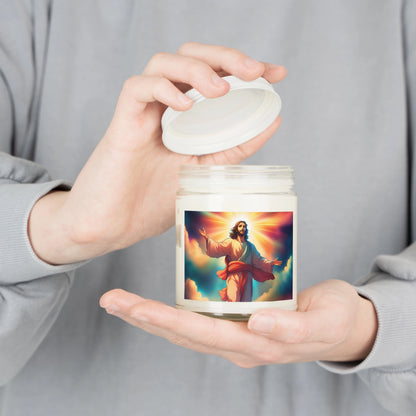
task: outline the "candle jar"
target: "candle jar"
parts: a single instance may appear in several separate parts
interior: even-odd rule
[[[182,166],[179,173],[179,188],[176,201],[176,307],[219,318],[241,321],[247,320],[254,311],[264,308],[296,309],[297,286],[296,273],[297,198],[294,189],[294,169],[287,166],[215,166],[199,165],[195,166]]]

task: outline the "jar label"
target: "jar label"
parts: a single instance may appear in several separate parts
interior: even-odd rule
[[[229,302],[258,302],[277,301],[293,299],[293,212],[228,212],[184,211],[184,299],[200,301]]]

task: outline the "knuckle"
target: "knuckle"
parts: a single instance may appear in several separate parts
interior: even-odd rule
[[[263,343],[256,348],[252,353],[253,358],[262,365],[281,363],[283,362],[285,358],[283,348],[281,344],[276,342],[271,339],[265,339]]]
[[[167,338],[169,342],[180,347],[186,348],[190,348],[189,347],[190,344],[188,340],[178,335],[172,335]]]
[[[166,60],[170,55],[169,53],[165,52],[159,52],[155,54],[154,54],[151,59],[150,58],[149,65],[150,65]]]
[[[193,42],[189,41],[181,45],[176,53],[186,55],[189,51],[195,47],[196,43],[197,42]]]
[[[221,48],[220,46],[220,51],[223,55],[225,59],[234,59],[239,58],[242,54],[240,51],[235,48],[226,47],[222,46]]]
[[[133,318],[140,317],[142,313],[142,305],[141,303],[139,304],[135,304],[131,306],[128,310],[128,315],[132,317]]]
[[[154,88],[159,94],[162,93],[171,87],[171,82],[167,79],[163,77],[159,77],[156,81],[155,83],[155,87]]]
[[[160,99],[166,92],[166,91],[170,89],[171,85],[170,81],[168,79],[161,77],[157,77],[154,82],[153,87],[153,97],[156,99]]]
[[[272,364],[276,363],[281,362],[281,355],[276,349],[272,349],[270,348],[265,350],[258,353],[257,357],[258,361],[262,363],[263,364]]]
[[[212,93],[210,89],[211,81],[211,77],[213,70],[206,64],[202,62],[196,61],[190,61],[184,70],[184,76],[187,80],[186,83],[190,85],[208,97],[211,97]]]
[[[141,77],[136,75],[130,77],[125,80],[122,89],[124,91],[129,91],[133,89],[141,78]]]
[[[164,66],[164,65],[171,55],[170,53],[164,52],[159,52],[157,53],[151,57],[144,70],[143,74],[147,74],[155,72],[158,72],[158,68],[159,69]]]
[[[290,332],[289,331],[287,342],[292,343],[299,343],[304,341],[310,338],[311,333],[310,332],[310,328],[302,322],[298,322],[291,325],[293,325]]]
[[[200,79],[202,70],[207,71],[209,67],[205,64],[199,61],[191,59],[189,59],[184,70],[185,70],[186,77],[190,83],[194,83]]]

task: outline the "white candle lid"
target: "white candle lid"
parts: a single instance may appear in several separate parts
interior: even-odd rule
[[[223,77],[230,85],[230,91],[224,96],[218,98],[208,99],[196,90],[192,89],[185,94],[195,102],[190,110],[182,112],[168,108],[163,115],[161,122],[163,131],[162,139],[165,146],[169,149],[177,153],[192,155],[199,155],[212,153],[228,149],[241,144],[255,137],[272,124],[279,114],[281,109],[281,100],[279,96],[274,90],[271,84],[263,78],[259,78],[253,81],[247,82],[233,76]]]

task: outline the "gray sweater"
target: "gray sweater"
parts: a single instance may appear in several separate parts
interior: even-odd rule
[[[416,129],[416,1],[389,0],[320,0],[305,2],[288,0],[230,1],[51,0],[0,0],[0,259],[0,416],[91,415],[318,415],[322,416],[416,414],[416,249],[415,181]],[[247,162],[251,164],[292,164],[296,170],[296,189],[299,196],[299,289],[329,278],[340,278],[357,285],[357,291],[374,302],[380,324],[374,349],[361,363],[306,363],[242,369],[222,359],[179,348],[106,314],[98,305],[99,296],[116,286],[170,304],[174,303],[174,235],[172,231],[81,265],[51,266],[41,261],[32,251],[26,232],[28,213],[37,199],[52,189],[69,186],[108,127],[124,79],[141,71],[152,55],[160,51],[173,52],[186,40],[234,46],[257,59],[286,65],[289,76],[276,87],[283,100],[282,126],[273,138]]]

